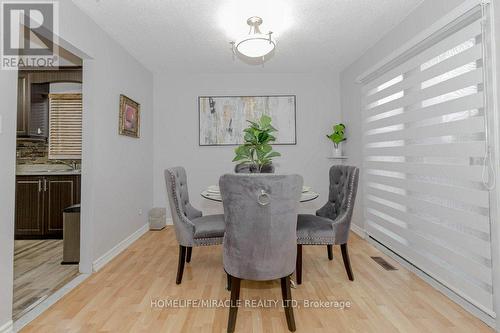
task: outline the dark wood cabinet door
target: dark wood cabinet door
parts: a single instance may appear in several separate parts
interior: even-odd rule
[[[15,234],[15,239],[25,239],[62,238],[63,230],[63,210],[69,206],[80,203],[80,175],[55,175],[53,176],[17,176],[16,182]]]
[[[23,74],[19,74],[18,81],[18,85],[17,122],[17,135],[23,136],[28,134],[29,113],[30,99],[30,90],[29,77]]]
[[[75,180],[73,176],[50,176],[45,178],[44,185],[46,205],[45,226],[44,234],[48,237],[62,237],[63,227],[63,209],[76,203],[75,192]]]
[[[44,204],[43,179],[40,177],[31,177],[18,177],[16,181],[16,194],[15,217],[15,234],[16,238],[26,236],[26,238],[33,237],[38,237],[42,236],[44,232],[43,228],[44,222]]]
[[[29,133],[28,133],[30,137],[48,137],[49,117],[49,101],[48,97],[50,86],[48,83],[32,83],[30,91],[31,99],[29,118]]]

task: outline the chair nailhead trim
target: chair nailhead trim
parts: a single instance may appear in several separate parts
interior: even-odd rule
[[[180,207],[179,202],[177,196],[176,184],[177,184],[176,180],[176,176],[178,177],[179,175],[174,175],[174,173],[169,170],[168,170],[171,180],[172,185],[171,186],[171,190],[173,194],[174,203],[175,203],[176,212],[179,218],[189,225],[194,227],[194,225],[191,221],[186,218],[184,214],[180,211]]]

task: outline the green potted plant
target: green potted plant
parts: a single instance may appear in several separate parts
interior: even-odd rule
[[[278,131],[271,125],[271,117],[264,115],[256,122],[248,121],[250,125],[244,131],[244,143],[236,148],[235,151],[236,156],[234,157],[233,162],[239,162],[239,164],[247,166],[250,172],[257,173],[263,172],[266,169],[271,170],[272,159],[281,155],[280,153],[273,150],[271,144],[277,139],[271,134]]]
[[[333,132],[330,134],[325,136],[334,143],[333,157],[338,157],[342,156],[342,147],[340,146],[341,142],[345,141],[346,140],[345,133],[345,125],[341,123],[340,123],[333,126]]]

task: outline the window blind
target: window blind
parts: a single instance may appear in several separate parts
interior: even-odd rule
[[[492,265],[490,241],[489,192],[482,180],[487,145],[486,141],[483,72],[483,55],[481,15],[475,10],[474,17],[442,39],[426,47],[393,68],[363,86],[364,177],[365,225],[369,235],[483,311],[493,316],[492,283]]]
[[[82,141],[82,94],[49,94],[49,159],[81,159]]]

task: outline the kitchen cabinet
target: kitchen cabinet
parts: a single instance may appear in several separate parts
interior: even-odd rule
[[[63,226],[63,210],[69,206],[80,203],[76,201],[76,181],[74,176],[52,176],[46,178],[44,181],[46,197],[46,210],[47,208],[46,217],[44,235],[49,236],[62,236]]]
[[[30,89],[30,95],[29,124],[29,130],[28,135],[31,137],[36,137],[47,138],[49,129],[49,98],[48,98],[50,87],[49,83],[32,83]]]
[[[18,81],[17,126],[17,135],[21,137],[48,138],[48,132],[49,102],[48,97],[50,87],[49,83],[32,83],[30,75],[26,74],[19,74]]]
[[[15,236],[24,236],[41,237],[43,234],[44,196],[42,190],[42,186],[43,178],[36,176],[23,176],[16,179],[15,214]]]
[[[16,176],[16,198],[15,221],[15,239],[21,239],[62,238],[63,224],[63,209],[74,204],[80,203],[80,175],[40,175],[36,176]]]
[[[18,80],[18,92],[17,115],[17,136],[27,136],[29,131],[28,125],[29,123],[30,99],[31,95],[30,88],[31,88],[29,75],[23,73],[19,73]]]
[[[17,137],[30,137],[44,139],[48,138],[49,124],[49,104],[48,95],[50,91],[50,83],[61,82],[67,82],[82,83],[82,73],[81,68],[73,70],[43,71],[20,71],[18,75],[18,92],[17,115]]]

